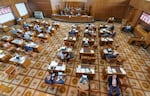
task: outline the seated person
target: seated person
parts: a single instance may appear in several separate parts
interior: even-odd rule
[[[73,52],[69,52],[66,56],[66,59],[67,63],[68,63],[70,59],[74,58],[74,56]]]
[[[24,33],[23,35],[22,33],[22,38],[28,40],[32,40],[32,37],[28,34]]]
[[[111,31],[113,31],[115,27],[114,28],[114,24],[110,25],[107,29]]]
[[[47,26],[46,28],[46,32],[49,33],[51,33],[52,27],[53,26]]]
[[[130,24],[126,25],[128,26],[123,26],[121,30],[125,32],[131,32],[132,30],[132,28]]]
[[[89,81],[87,75],[82,75],[82,76],[79,81],[79,85],[78,86],[80,89],[87,90],[89,89]]]
[[[125,28],[125,32],[131,32],[132,30],[132,28],[130,24],[128,24]]]
[[[55,77],[55,73],[52,73],[51,76],[47,76],[45,79],[45,83],[49,84],[53,84],[54,82]]]
[[[35,24],[34,26],[34,30],[38,31],[39,33],[42,32],[42,29],[39,25]]]
[[[109,59],[114,58],[118,58],[116,57],[120,54],[115,50],[111,51],[109,51],[109,47],[107,50],[108,50],[108,54],[105,54],[106,58]]]
[[[63,63],[65,60],[66,56],[67,55],[63,53],[62,50],[60,50],[57,55],[62,61]]]
[[[27,23],[25,21],[23,24],[23,28],[25,29],[29,29],[29,27]]]
[[[33,53],[33,48],[25,45],[24,47],[25,51],[25,53],[30,55],[30,56],[34,57],[38,54],[34,52]]]
[[[85,39],[85,41],[83,43],[84,46],[89,46],[89,42],[88,39]]]
[[[69,33],[70,36],[75,36],[75,32],[76,34],[75,30],[72,29]]]
[[[58,72],[58,75],[56,80],[55,81],[56,84],[64,84],[65,83],[64,78],[64,74],[62,72]]]
[[[108,81],[108,86],[107,86],[109,91],[108,96],[120,96],[120,91],[119,86],[120,82],[118,77],[116,76],[118,75],[111,75],[113,76],[109,76]]]
[[[28,46],[24,46],[25,51],[28,52],[33,51],[33,48]]]
[[[19,35],[18,31],[19,33],[19,31],[14,28],[11,29],[11,34],[14,35]]]

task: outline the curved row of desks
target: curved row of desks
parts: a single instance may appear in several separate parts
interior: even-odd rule
[[[85,23],[94,22],[94,20],[92,16],[82,15],[84,16],[67,16],[63,15],[65,16],[57,15],[52,15],[52,19],[60,21],[69,22],[74,22],[79,23],[77,22],[81,23]]]

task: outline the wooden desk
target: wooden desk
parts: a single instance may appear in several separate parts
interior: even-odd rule
[[[0,61],[3,62],[8,62],[11,57],[11,55],[7,53],[4,52],[0,54]]]
[[[0,26],[0,31],[6,32],[10,30],[10,28],[8,26],[4,25],[5,26],[1,25]]]
[[[27,58],[23,56],[17,55],[13,57],[8,60],[14,64],[20,65],[25,68],[28,68],[30,66],[31,62],[28,58]],[[19,59],[16,58],[19,57]]]
[[[82,48],[80,51],[80,59],[82,55],[83,56],[87,56],[94,57],[95,55],[95,54],[94,50],[92,50],[89,48]]]
[[[13,39],[15,40],[11,41],[11,43],[17,45],[15,46],[23,47],[24,43],[23,39]]]
[[[77,37],[66,37],[65,39],[64,37],[64,42],[66,46],[74,46],[77,39],[75,38]]]
[[[114,40],[112,39],[114,38],[108,37],[101,37],[100,40],[100,44],[101,46],[105,45],[112,44]]]
[[[94,22],[94,20],[92,16],[83,15],[81,16],[66,16],[56,15],[52,15],[52,19],[61,21],[72,22]]]
[[[26,43],[26,46],[32,47],[33,49],[33,51],[37,52],[41,52],[42,50],[42,45],[34,43],[35,42],[30,42]]]
[[[41,33],[36,36],[38,37],[44,41],[48,41],[49,42],[50,41],[50,37],[49,34],[47,34]]]
[[[66,70],[66,66],[62,61],[61,63],[54,61],[52,61],[48,67],[48,70],[50,74],[52,71],[55,72],[65,72]]]
[[[119,77],[121,78],[127,75],[125,70],[123,70],[125,69],[118,66],[107,66],[107,68],[105,70],[106,74],[105,74],[104,78],[106,78],[111,75],[115,74]]]
[[[81,61],[84,63],[94,63],[96,59],[95,55],[94,57],[88,56],[81,56]]]
[[[76,75],[77,77],[81,77],[83,74],[88,76],[89,79],[93,79],[93,78],[95,75],[95,67],[92,67],[88,65],[78,65],[76,69]]]
[[[8,42],[11,42],[13,39],[13,37],[5,35],[4,37],[3,35],[1,40]]]

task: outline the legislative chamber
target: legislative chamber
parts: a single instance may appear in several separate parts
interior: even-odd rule
[[[150,0],[0,0],[0,96],[150,96],[150,19]]]

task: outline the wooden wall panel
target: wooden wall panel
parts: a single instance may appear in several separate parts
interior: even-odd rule
[[[50,0],[28,0],[28,3],[32,13],[35,11],[42,11],[44,15],[44,16],[49,17],[51,16],[52,11],[51,7],[51,3]]]
[[[92,11],[92,13],[95,19],[98,20],[105,20],[109,17],[113,16],[119,18],[123,18],[126,12],[127,7],[128,9],[129,0],[93,0],[93,4],[91,4],[95,6],[94,7]]]
[[[130,5],[137,9],[144,11],[148,13],[150,13],[150,1],[142,0],[131,0],[130,3]]]

